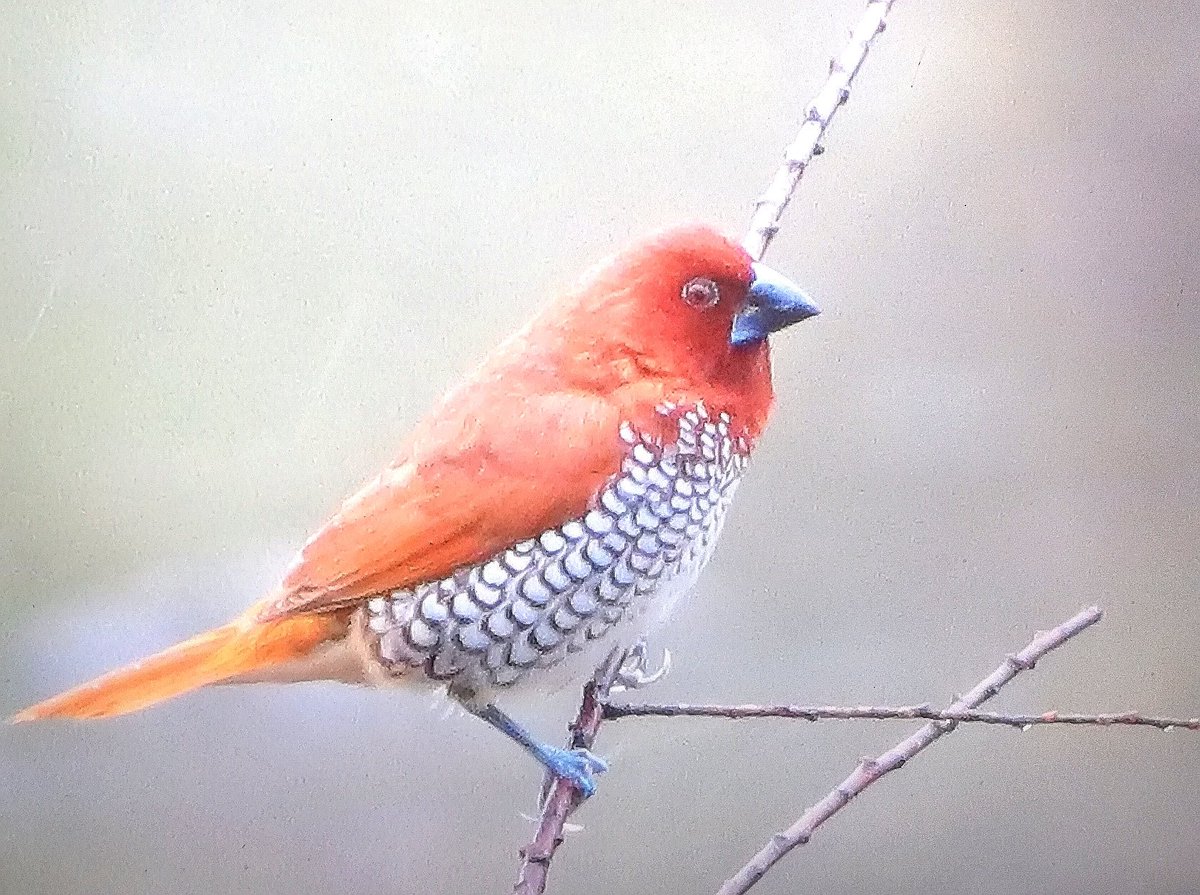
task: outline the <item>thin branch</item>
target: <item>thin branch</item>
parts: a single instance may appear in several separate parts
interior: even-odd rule
[[[876,37],[885,29],[886,19],[894,0],[869,0],[862,16],[852,31],[849,43],[842,52],[831,60],[829,75],[821,90],[806,108],[804,121],[793,143],[786,149],[784,161],[777,171],[770,185],[758,200],[743,245],[754,260],[760,260],[777,232],[783,212],[796,189],[809,162],[822,151],[820,142],[836,111],[849,98],[851,85]]]
[[[875,36],[883,30],[885,18],[894,0],[870,0],[862,19],[852,32],[850,45],[831,62],[830,75],[824,87],[807,109],[804,122],[796,139],[785,155],[785,161],[768,189],[758,201],[744,245],[757,261],[778,230],[779,220],[809,161],[819,150],[819,141],[839,106],[847,100],[851,83],[862,63]],[[550,863],[563,837],[563,827],[567,817],[583,802],[580,793],[567,781],[556,779],[551,785],[534,838],[521,852],[522,863],[514,890],[517,895],[541,895],[544,891]],[[604,717],[603,705],[623,657],[611,658],[585,688],[578,715],[571,727],[571,747],[590,748]]]
[[[602,707],[604,721],[613,721],[625,718],[666,717],[704,717],[734,720],[761,718],[779,718],[811,721],[830,720],[922,720],[988,724],[1024,729],[1041,725],[1130,726],[1154,727],[1164,731],[1181,730],[1200,731],[1200,718],[1178,718],[1147,716],[1135,711],[1094,714],[1069,713],[1052,710],[1037,714],[1014,714],[978,711],[936,710],[927,703],[907,706],[825,706],[740,704],[736,705],[692,704],[619,704],[605,703]]]
[[[571,782],[562,778],[554,778],[544,799],[538,827],[531,842],[520,850],[521,864],[516,882],[513,889],[514,895],[542,895],[545,889],[550,864],[558,847],[563,841],[563,828],[567,819],[583,801],[583,797]],[[593,679],[584,688],[578,715],[570,726],[569,747],[591,749],[603,719],[603,703],[606,699],[623,657],[613,653],[596,673]]]
[[[808,842],[816,829],[882,776],[900,767],[939,738],[957,727],[958,720],[930,722],[878,758],[862,760],[857,768],[822,800],[811,807],[788,829],[774,835],[764,847],[720,888],[718,895],[742,895],[758,882],[766,872],[795,847]],[[1040,658],[1099,621],[1104,613],[1097,607],[1089,607],[1051,631],[1041,632],[1020,652],[1006,657],[1003,663],[968,693],[954,701],[948,709],[953,712],[969,711],[998,694],[1001,688],[1020,672],[1032,669]]]

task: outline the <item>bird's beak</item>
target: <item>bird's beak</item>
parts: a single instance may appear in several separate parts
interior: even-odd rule
[[[741,346],[764,340],[769,334],[821,313],[819,309],[797,285],[765,265],[756,262],[752,264],[753,279],[748,292],[745,305],[734,317],[730,338],[731,344]]]

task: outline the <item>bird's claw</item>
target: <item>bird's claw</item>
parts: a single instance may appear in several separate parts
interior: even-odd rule
[[[612,690],[619,691],[640,689],[661,680],[669,673],[672,662],[670,651],[664,648],[662,663],[651,671],[648,667],[647,645],[645,640],[640,640],[627,652],[613,680]]]
[[[585,748],[565,749],[546,746],[539,757],[551,775],[567,780],[578,790],[585,799],[593,795],[596,788],[595,776],[608,770],[608,763]]]

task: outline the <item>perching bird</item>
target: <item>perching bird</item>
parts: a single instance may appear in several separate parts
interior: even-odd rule
[[[747,461],[766,424],[773,398],[767,336],[819,311],[794,284],[751,258],[743,248],[706,226],[687,226],[656,233],[598,265],[576,286],[497,348],[477,370],[442,399],[417,426],[388,467],[349,499],[299,552],[276,589],[233,621],[24,710],[13,721],[122,715],[208,684],[330,679],[373,686],[420,685],[444,688],[467,709],[510,736],[549,769],[589,795],[605,763],[584,750],[565,750],[540,742],[500,710],[493,700],[509,690],[585,680],[602,662],[639,642],[692,586],[709,559]]]

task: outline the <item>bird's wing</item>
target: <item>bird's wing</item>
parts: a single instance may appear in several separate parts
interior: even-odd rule
[[[338,513],[310,539],[292,564],[279,588],[249,612],[259,621],[341,607],[384,592],[439,579],[459,567],[483,561],[506,548],[582,515],[609,477],[618,472],[624,452],[619,434],[620,414],[613,403],[591,393],[558,392],[503,402],[503,408],[460,406],[452,415],[430,418],[417,429],[397,461],[343,504]]]

